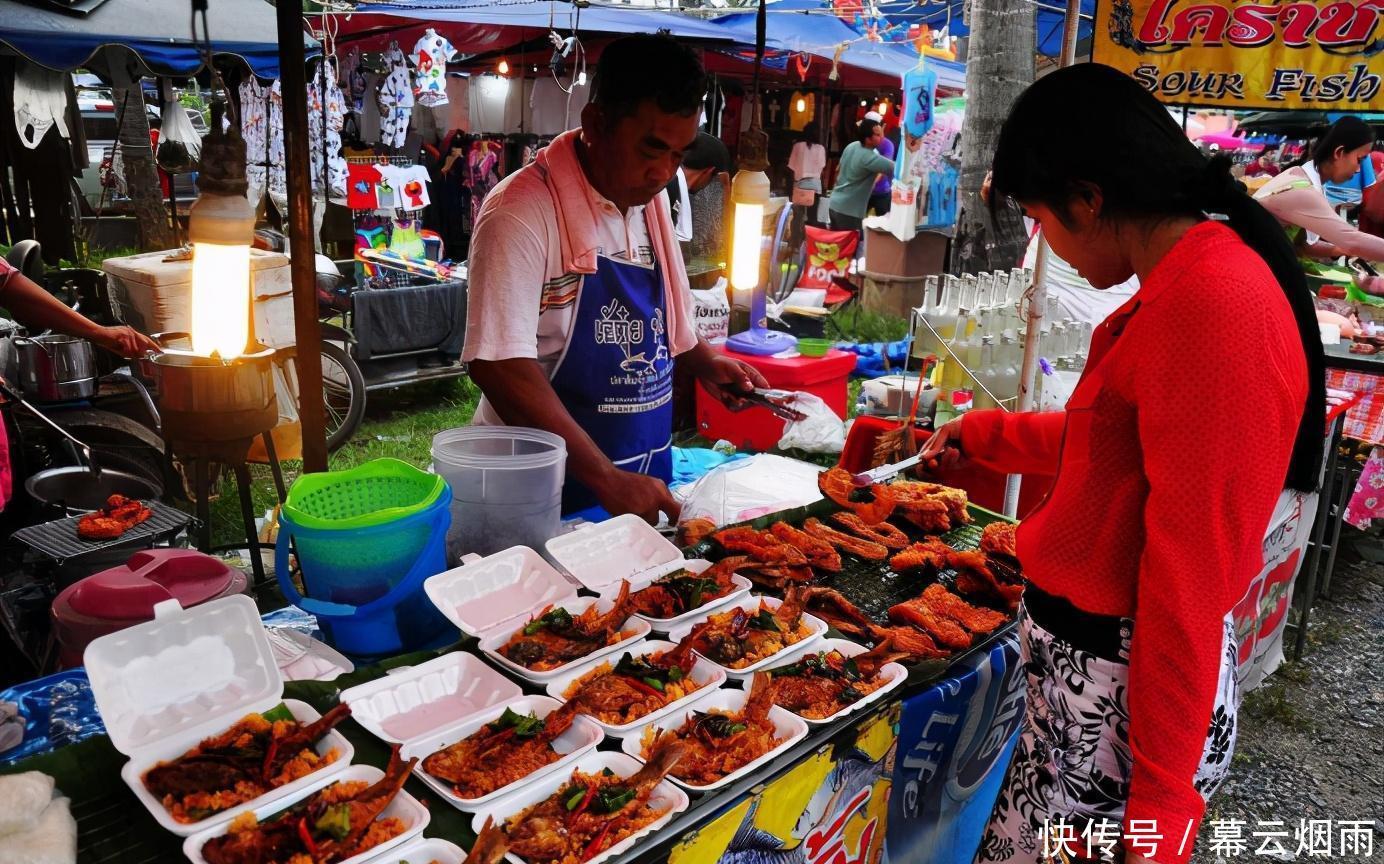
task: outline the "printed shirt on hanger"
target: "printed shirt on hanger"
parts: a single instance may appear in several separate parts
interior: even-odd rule
[[[411,56],[416,70],[415,81],[416,104],[425,107],[433,107],[447,104],[449,100],[447,91],[446,72],[447,61],[456,50],[446,39],[430,29],[415,44]]]

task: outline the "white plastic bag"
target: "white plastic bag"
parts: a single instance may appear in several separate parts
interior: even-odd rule
[[[802,421],[788,421],[778,445],[780,449],[794,448],[813,453],[839,453],[843,450],[845,441],[845,423],[822,399],[811,393],[795,392],[791,401],[791,406],[808,416]]]
[[[695,482],[674,492],[682,501],[681,524],[696,518],[711,520],[718,527],[752,519],[764,514],[809,504],[821,498],[817,483],[820,468],[811,464],[771,454],[761,454],[727,463],[712,470]]]
[[[161,114],[157,159],[159,166],[169,173],[184,173],[196,170],[200,156],[201,140],[193,126],[186,110],[176,98],[164,104]]]
[[[722,276],[710,290],[691,290],[694,303],[694,326],[697,334],[707,341],[726,338],[728,335],[730,311],[730,306],[726,290],[727,280]]]

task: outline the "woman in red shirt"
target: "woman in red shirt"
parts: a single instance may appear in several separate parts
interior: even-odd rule
[[[1228,772],[1235,735],[1235,634],[1229,615],[1262,564],[1262,539],[1283,488],[1311,490],[1319,483],[1324,424],[1323,358],[1311,299],[1290,245],[1277,222],[1232,179],[1224,156],[1207,162],[1157,102],[1132,79],[1106,66],[1084,64],[1051,73],[1018,98],[1002,130],[993,163],[991,207],[1002,195],[1039,222],[1053,250],[1098,289],[1138,276],[1142,288],[1098,327],[1082,379],[1063,412],[1017,414],[979,410],[943,427],[926,446],[931,456],[950,443],[965,458],[1003,472],[1056,474],[1051,494],[1019,527],[1017,550],[1029,581],[1020,618],[1021,647],[1028,677],[1026,720],[977,861],[1043,861],[1062,836],[1079,838],[1063,851],[1099,855],[1107,840],[1123,848],[1126,862],[1186,863],[1209,795]]]

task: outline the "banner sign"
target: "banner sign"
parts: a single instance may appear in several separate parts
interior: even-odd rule
[[[1384,3],[1379,0],[1168,0],[1098,0],[1093,33],[1093,60],[1119,69],[1131,75],[1159,99],[1169,103],[1243,109],[1312,109],[1337,111],[1368,110],[1379,107],[1384,76]]]
[[[892,707],[863,721],[852,738],[823,748],[701,828],[682,839],[670,854],[669,864],[746,864],[751,861],[772,864],[881,864],[900,706],[896,702]]]
[[[1024,714],[1025,679],[1015,634],[1011,634],[1005,641],[970,662],[953,677],[903,703],[898,735],[898,755],[894,763],[893,793],[890,797],[886,849],[889,862],[927,862],[931,864],[970,864],[977,851],[1006,770]]]

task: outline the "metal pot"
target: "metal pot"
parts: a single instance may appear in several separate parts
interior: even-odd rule
[[[150,357],[150,363],[159,391],[158,400],[164,438],[174,441],[230,441],[252,437],[273,428],[278,423],[278,410],[272,372],[273,349],[266,348],[228,361],[196,355],[180,346],[186,334],[155,334],[153,338],[165,350]]]
[[[92,344],[86,340],[57,334],[16,338],[13,342],[18,355],[19,378],[22,392],[31,400],[43,402],[56,402],[86,399],[94,395],[97,389],[97,378],[95,356]]]
[[[46,507],[61,508],[70,516],[99,510],[112,494],[120,494],[133,499],[158,499],[164,490],[147,478],[117,470],[105,469],[94,475],[86,466],[69,466],[45,470],[30,476],[25,482],[25,489],[33,499]]]

